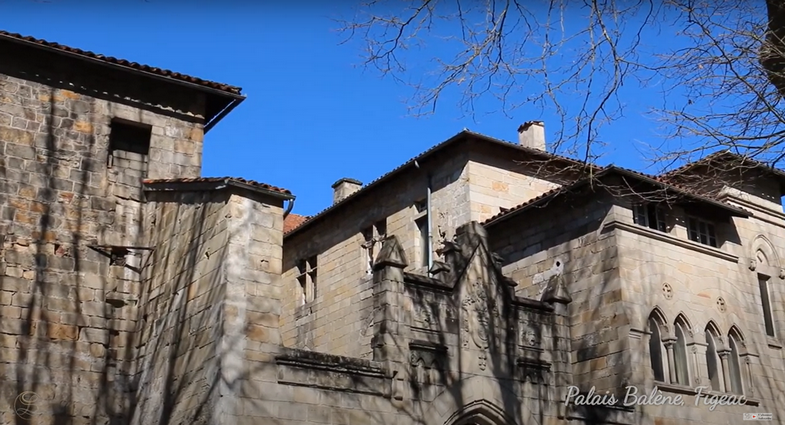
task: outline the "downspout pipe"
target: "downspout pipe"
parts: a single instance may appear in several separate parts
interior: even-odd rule
[[[288,205],[286,209],[283,214],[283,218],[285,219],[291,212],[294,206],[295,200],[293,197],[292,199],[288,200]]]
[[[430,277],[431,271],[433,264],[433,245],[432,222],[433,221],[432,214],[432,177],[430,172],[427,177],[427,192],[426,205],[427,223],[428,243],[427,250],[428,268],[427,272]]]

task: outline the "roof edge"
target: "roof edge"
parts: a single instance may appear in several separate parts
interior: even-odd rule
[[[299,226],[285,234],[285,238],[301,231],[330,213],[342,205],[367,193],[372,188],[395,177],[408,168],[417,166],[418,162],[430,157],[448,146],[459,141],[473,139],[500,146],[513,149],[550,160],[570,162],[576,164],[585,164],[595,170],[602,169],[594,164],[587,164],[579,160],[547,152],[525,147],[515,143],[501,140],[479,133],[464,129],[446,140],[426,150],[385,174],[338,202],[313,215]]]
[[[174,192],[223,190],[232,187],[246,190],[284,200],[293,200],[297,197],[285,189],[274,190],[258,186],[254,184],[244,182],[231,178],[223,178],[214,180],[205,180],[183,181],[162,179],[158,180],[147,180],[143,181],[143,187],[145,192]]]
[[[0,31],[0,37],[11,42],[62,55],[77,58],[84,61],[107,67],[121,70],[130,73],[142,75],[159,80],[191,88],[197,90],[216,95],[236,99],[246,99],[245,95],[241,94],[242,88],[222,83],[213,82],[196,77],[190,77],[208,83],[213,83],[226,86],[230,90],[223,90],[205,85],[147,71],[93,57],[83,53],[60,49],[50,45],[38,43],[27,39],[20,35],[17,37],[11,34]],[[33,37],[28,37],[45,43],[54,44],[59,44],[40,39]],[[186,75],[173,71],[166,71],[182,75]],[[77,50],[83,50],[76,48],[70,48]],[[97,53],[96,56],[104,56]],[[155,68],[148,65],[146,65],[151,68]],[[127,60],[122,61],[131,62]]]

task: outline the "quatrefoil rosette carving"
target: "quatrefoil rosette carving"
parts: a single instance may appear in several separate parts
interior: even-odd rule
[[[662,287],[662,292],[665,299],[669,300],[673,298],[673,290],[672,286],[668,283],[664,283]]]

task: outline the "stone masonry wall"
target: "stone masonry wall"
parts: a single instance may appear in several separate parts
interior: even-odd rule
[[[558,424],[560,408],[558,390],[569,382],[565,366],[568,344],[566,323],[557,306],[549,303],[516,298],[510,294],[508,282],[502,280],[486,244],[486,236],[478,223],[472,223],[472,227],[465,231],[446,261],[453,271],[434,280],[405,272],[404,250],[395,237],[387,236],[373,272],[373,300],[377,309],[373,327],[374,341],[373,361],[260,343],[258,355],[267,350],[266,357],[258,356],[259,364],[248,363],[252,378],[239,386],[238,415],[230,423],[247,424],[260,423],[280,425],[309,424],[330,424],[341,425],[382,423],[435,425],[469,423]],[[416,319],[428,304],[436,306],[426,327]]]
[[[558,187],[559,184],[548,180],[543,176],[538,177],[536,167],[532,165],[527,166],[516,163],[508,158],[499,159],[487,154],[475,153],[467,166],[470,192],[471,208],[471,220],[482,222],[499,213],[501,208],[511,208]]]
[[[632,224],[632,212],[629,206],[620,206],[616,218],[626,224],[616,231],[625,299],[634,330],[639,333],[637,344],[631,336],[631,348],[639,362],[648,366],[640,369],[634,380],[648,387],[658,385],[684,395],[687,408],[675,409],[647,409],[646,414],[663,424],[708,422],[720,424],[737,423],[743,412],[773,412],[775,421],[781,421],[785,413],[781,405],[785,398],[785,363],[782,359],[780,341],[768,338],[764,332],[763,317],[757,273],[770,275],[772,303],[782,324],[780,265],[777,261],[782,252],[782,226],[753,217],[714,222],[722,244],[715,248],[688,241],[684,217],[695,212],[676,207],[670,212],[675,218],[673,227],[667,235]],[[753,402],[746,406],[721,406],[711,413],[702,403],[696,406],[694,392],[655,382],[650,366],[648,342],[651,336],[646,321],[656,308],[663,317],[668,335],[673,335],[673,327],[678,321],[687,331],[689,383],[683,387],[710,386],[706,354],[707,344],[704,334],[706,328],[712,327],[717,330],[719,349],[727,347],[729,335],[734,329],[741,342],[739,354],[744,395]],[[769,264],[752,264],[758,250],[765,251]]]
[[[408,271],[427,272],[420,260],[419,233],[413,219],[417,213],[412,204],[418,201],[425,201],[427,173],[412,170],[409,174],[374,190],[383,195],[366,198],[346,207],[346,211],[286,239],[285,271],[284,278],[288,283],[284,307],[285,318],[282,324],[285,346],[307,348],[339,355],[351,355],[367,358],[370,354],[370,337],[369,330],[372,314],[370,299],[370,278],[367,271],[367,251],[361,247],[364,241],[361,230],[386,217],[387,234],[397,235],[405,250],[409,264]],[[550,182],[537,175],[539,169],[533,164],[521,165],[508,155],[503,157],[494,149],[492,154],[470,144],[458,153],[450,152],[421,165],[424,170],[432,166],[432,224],[433,250],[437,249],[442,240],[451,240],[455,228],[472,220],[485,219],[499,212],[500,207],[510,208],[557,187],[559,183]],[[313,256],[317,256],[318,282],[315,300],[304,307],[300,306],[300,288],[296,281],[297,274],[296,261]],[[509,147],[502,150],[509,154]]]
[[[367,252],[361,247],[363,240],[362,230],[380,220],[386,220],[387,234],[394,234],[399,238],[412,265],[408,270],[423,269],[419,262],[419,233],[413,218],[416,213],[413,203],[426,200],[427,174],[413,171],[408,175],[375,190],[388,196],[368,196],[357,200],[342,213],[334,215],[309,229],[286,238],[284,256],[284,297],[281,327],[285,347],[306,348],[332,354],[368,358],[371,353],[369,328],[372,317],[371,280],[367,270]],[[433,236],[435,250],[440,239],[440,232],[451,233],[462,208],[466,208],[468,217],[468,193],[465,176],[466,158],[463,154],[436,158],[432,161],[439,166],[432,172]],[[297,274],[296,261],[313,256],[318,256],[318,280],[315,300],[304,307],[299,305],[300,288],[296,279]],[[422,164],[424,168],[432,165]],[[376,244],[377,253],[380,246]]]
[[[211,390],[218,374],[219,364],[217,356],[219,340],[222,334],[221,323],[226,275],[225,265],[227,260],[229,235],[227,213],[228,192],[181,192],[173,194],[150,194],[150,202],[145,208],[148,216],[150,243],[156,250],[150,254],[142,288],[140,315],[145,318],[140,325],[135,339],[137,350],[135,357],[137,378],[133,423],[209,423],[216,401],[217,394]]]
[[[551,276],[562,276],[573,300],[569,307],[572,344],[572,369],[575,384],[585,390],[594,385],[598,390],[613,389],[626,379],[619,365],[626,364],[626,335],[623,328],[629,324],[621,300],[622,287],[619,277],[619,261],[613,234],[600,231],[611,210],[608,199],[598,194],[593,199],[588,197],[565,200],[561,198],[551,201],[543,208],[535,207],[519,216],[488,227],[492,248],[504,258],[503,273],[518,284],[517,295],[539,299]]]
[[[87,95],[87,90],[77,89],[65,90],[13,76],[20,74],[4,63],[0,72],[0,235],[5,239],[0,251],[0,336],[3,346],[0,373],[5,383],[0,390],[0,422],[9,423],[20,420],[11,407],[22,393],[35,392],[41,401],[36,410],[44,422],[69,420],[76,424],[127,414],[126,388],[129,384],[130,333],[135,329],[136,308],[133,303],[139,292],[139,267],[145,251],[136,248],[122,255],[125,266],[111,265],[109,244],[145,248],[140,229],[144,226],[138,196],[139,180],[106,168],[111,118],[120,118],[148,124],[152,133],[147,178],[194,177],[200,173],[202,132],[199,122],[175,118],[170,112],[141,109]]]
[[[281,242],[283,226],[281,201],[251,193],[231,193],[227,191],[181,192],[174,196],[167,193],[152,193],[148,209],[154,226],[148,230],[156,250],[146,274],[148,278],[144,286],[141,315],[146,318],[139,330],[137,361],[138,382],[135,397],[138,401],[132,423],[190,423],[201,424],[234,423],[230,416],[238,415],[236,395],[243,383],[263,378],[264,374],[256,369],[260,354],[281,343],[277,330],[280,305]]]

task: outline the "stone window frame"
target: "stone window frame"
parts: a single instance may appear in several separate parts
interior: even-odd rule
[[[695,379],[697,364],[696,352],[698,343],[695,341],[690,322],[683,313],[679,313],[671,325],[659,308],[654,308],[650,314],[647,323],[649,338],[649,347],[648,351],[650,371],[656,383],[670,386],[686,388],[690,386]]]
[[[746,387],[742,371],[743,363],[741,359],[741,351],[745,346],[743,337],[738,329],[734,326],[729,331],[727,335],[728,345],[728,375],[731,389],[725,391],[729,393],[743,395]]]
[[[758,289],[760,300],[760,308],[762,309],[762,313],[764,325],[764,335],[769,339],[777,339],[777,332],[776,321],[774,315],[772,300],[771,281],[771,276],[761,273],[757,273]]]
[[[298,273],[295,280],[298,282],[298,293],[299,305],[300,307],[311,304],[316,300],[317,295],[318,273],[318,255],[314,255],[297,261],[297,265]]]
[[[756,301],[762,321],[761,331],[770,348],[782,349],[783,330],[785,322],[782,311],[775,308],[783,298],[780,284],[785,277],[785,269],[782,268],[780,259],[775,248],[766,236],[760,234],[750,243],[749,260],[749,268],[754,277],[757,296]],[[762,279],[764,281],[768,303],[764,303]],[[771,329],[767,329],[767,313],[770,320]],[[780,279],[779,282],[775,281],[775,277]]]
[[[152,126],[144,123],[113,117],[110,121],[110,130],[108,138],[107,163],[107,168],[111,169],[114,165],[115,152],[125,152],[129,154],[141,155],[146,169],[148,164],[150,151],[152,144]],[[130,142],[121,139],[128,133],[139,132],[138,136],[143,137],[144,140]]]
[[[673,363],[669,369],[671,372],[671,383],[678,385],[690,386],[694,372],[694,366],[691,365],[688,347],[694,345],[692,331],[692,327],[687,319],[683,314],[679,314],[676,318],[673,325],[674,336],[672,340],[673,359]]]
[[[717,230],[717,225],[715,222],[692,215],[687,215],[685,225],[687,233],[687,237],[690,241],[715,248],[720,248],[720,241]],[[706,226],[706,233],[702,232],[700,228],[702,224]],[[697,229],[693,229],[693,223],[697,225]],[[702,241],[703,237],[705,237],[707,242]],[[697,238],[692,238],[694,233]]]
[[[432,258],[432,247],[428,247],[428,221],[431,220],[427,206],[427,200],[424,198],[414,202],[413,207],[414,214],[412,218],[415,230],[415,247],[417,262],[417,267],[424,269],[428,267],[429,260]]]
[[[704,330],[704,337],[706,341],[706,368],[709,387],[712,391],[721,393],[725,391],[725,387],[724,372],[720,355],[724,350],[724,344],[722,335],[719,330],[713,322],[709,322]]]
[[[645,227],[657,231],[665,233],[669,233],[670,227],[668,222],[670,214],[668,214],[663,206],[657,203],[650,203],[645,202],[641,203],[637,203],[632,205],[633,222],[637,225]],[[653,224],[651,214],[654,213],[654,222]]]
[[[670,366],[664,341],[669,339],[670,333],[668,327],[668,322],[660,310],[655,308],[651,313],[647,321],[647,329],[649,337],[648,346],[649,367],[655,382],[668,383],[668,378],[670,374]]]
[[[377,244],[381,244],[384,239],[387,235],[387,217],[378,221],[362,230],[361,235],[363,239],[362,247],[362,261],[366,266],[366,275],[372,275],[373,271],[373,266],[379,251],[375,249]]]

